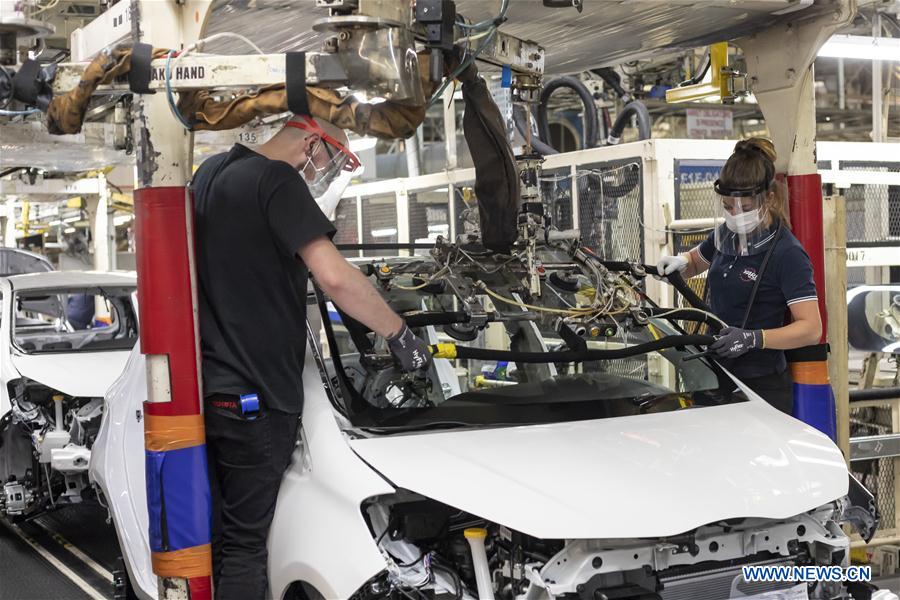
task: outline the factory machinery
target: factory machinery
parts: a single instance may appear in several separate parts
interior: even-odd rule
[[[546,221],[541,203],[526,203],[519,217],[519,238],[506,253],[486,250],[476,234],[468,233],[454,244],[440,238],[425,257],[418,256],[363,263],[361,267],[410,326],[440,328],[442,342],[431,346],[435,357],[501,362],[525,367],[520,376],[532,370],[538,379],[559,370],[592,361],[611,361],[643,356],[650,352],[678,349],[686,360],[706,357],[703,347],[723,325],[694,294],[677,273],[669,277],[694,306],[673,309],[656,306],[643,292],[645,276],[656,273],[655,267],[624,261],[606,261],[582,243],[578,231],[556,231]],[[360,353],[358,366],[370,375],[362,386],[361,395],[368,405],[385,408],[435,405],[433,396],[443,394],[441,388],[421,380],[421,375],[399,375],[388,356],[379,353],[362,325],[336,309],[339,319]],[[483,338],[494,327],[506,328],[509,338],[508,348],[478,348],[467,344]],[[479,378],[477,386],[505,385],[502,380]],[[692,330],[690,334],[681,328],[680,323]],[[705,327],[703,335],[696,333],[700,326]]]
[[[462,82],[466,111],[463,127],[475,163],[480,231],[424,248],[395,248],[423,254],[372,261],[359,265],[408,324],[433,345],[434,365],[425,373],[401,374],[380,339],[334,306],[316,289],[323,329],[310,335],[331,412],[305,440],[317,469],[284,480],[278,511],[294,511],[271,528],[270,580],[275,597],[311,597],[288,572],[299,565],[322,567],[316,580],[323,594],[357,599],[413,597],[502,598],[720,598],[769,592],[773,586],[735,587],[744,564],[849,565],[849,540],[838,524],[853,523],[867,540],[878,524],[871,498],[847,472],[836,448],[822,435],[774,413],[704,354],[721,324],[676,276],[671,279],[692,306],[674,309],[656,306],[644,294],[644,280],[655,269],[637,263],[608,260],[582,241],[578,231],[559,231],[546,216],[539,191],[541,157],[532,152],[532,108],[540,99],[544,59],[542,47],[500,32],[510,1],[491,19],[474,23],[459,16],[451,0],[403,2],[316,0],[329,13],[314,28],[327,34],[321,52],[224,56],[202,54],[207,2],[157,3],[134,0],[98,39],[131,37],[124,46],[99,52],[91,62],[43,66],[26,59],[0,86],[0,98],[18,119],[43,110],[51,133],[78,133],[97,96],[123,95],[120,113],[137,158],[136,218],[142,350],[146,364],[147,398],[139,424],[123,418],[121,427],[144,428],[151,540],[123,548],[132,584],[153,566],[160,598],[211,598],[208,495],[199,383],[189,194],[191,131],[237,128],[265,115],[295,112],[328,119],[359,134],[398,139],[412,134],[454,79]],[[418,483],[403,486],[411,466],[451,430],[481,426],[493,437],[465,468],[484,463],[492,477],[521,474],[532,441],[517,436],[557,432],[530,457],[545,470],[520,476],[520,493],[503,502],[456,483],[463,496],[421,492],[440,477],[437,467],[417,471]],[[614,469],[637,456],[660,428],[673,435],[690,430],[707,445],[697,463],[717,474],[758,474],[745,463],[789,439],[803,442],[789,451],[804,460],[779,472],[779,491],[770,479],[721,486],[664,451],[643,456],[651,467],[681,474],[666,486],[676,511],[640,478]],[[503,119],[475,68],[475,60],[500,68],[514,102],[525,106],[525,150],[514,158]],[[329,580],[322,548],[336,539],[291,534],[291,525],[311,516],[324,522],[340,508],[363,514],[368,540],[359,541],[352,513],[337,515],[347,559]],[[570,441],[555,424],[590,421],[602,429],[605,418],[638,416],[632,438],[574,429]],[[825,582],[793,589],[790,598],[864,598],[870,588]],[[335,468],[324,484],[315,480],[333,457],[350,455],[368,474],[339,491],[329,487],[343,475]],[[837,2],[823,27],[813,20],[799,24],[795,37],[811,48],[851,13]],[[290,494],[349,498],[372,479],[372,470],[381,476],[363,503],[329,501],[298,515]],[[584,488],[575,476],[560,482],[552,469],[597,470],[601,458],[616,482]],[[755,427],[749,439],[733,445],[727,437],[726,413]],[[399,466],[388,464],[378,449],[410,444]],[[524,514],[515,504],[548,500],[548,514]],[[111,506],[122,540],[140,518],[124,518]],[[316,422],[316,399],[307,394],[304,427]],[[664,417],[691,418],[689,430],[653,419]],[[469,450],[461,439],[445,451],[445,460]],[[383,103],[359,102],[349,91],[381,96]],[[545,462],[568,443],[567,464]],[[590,456],[580,449],[599,440],[607,444]],[[612,461],[618,439],[633,445]],[[797,478],[809,481],[809,491],[795,492]],[[106,499],[121,497],[120,489],[103,489]],[[375,562],[384,569],[366,581]],[[808,152],[808,144],[795,145],[794,154]],[[7,65],[19,59],[6,50]],[[659,356],[666,365],[648,367]]]

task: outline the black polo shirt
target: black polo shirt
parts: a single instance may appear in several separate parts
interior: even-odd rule
[[[322,235],[331,236],[336,231],[314,201],[302,176],[288,163],[271,160],[239,144],[230,151],[210,158],[201,165],[193,180],[200,330],[204,395],[257,393],[266,407],[295,414],[303,410],[302,367],[305,359],[307,269],[296,253],[305,244]]]
[[[765,270],[745,328],[749,329],[770,329],[783,327],[787,307],[793,304],[817,299],[812,265],[808,255],[798,240],[788,229],[784,228]],[[774,227],[757,245],[758,252],[752,255],[728,255],[717,251],[713,233],[698,247],[700,258],[709,264],[708,281],[711,308],[716,315],[731,326],[740,327],[762,262],[769,247],[776,239]],[[721,359],[722,365],[741,378],[761,377],[783,373],[787,366],[783,350],[752,350],[737,359]]]

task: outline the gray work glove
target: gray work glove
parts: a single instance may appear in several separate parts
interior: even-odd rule
[[[763,338],[761,330],[747,330],[734,327],[726,327],[721,330],[720,334],[717,338],[708,348],[714,351],[719,357],[726,358],[736,358],[754,349],[761,349],[763,346]]]
[[[387,339],[390,350],[403,371],[410,372],[420,369],[427,369],[432,359],[428,344],[413,333],[405,323],[400,331]]]

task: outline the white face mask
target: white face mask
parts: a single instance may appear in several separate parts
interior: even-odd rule
[[[323,169],[317,168],[311,156],[300,170],[301,175],[306,182],[310,190],[311,194],[314,198],[319,196],[327,190],[329,183],[322,175]],[[313,174],[311,178],[307,177],[307,170],[310,166]]]
[[[735,215],[726,212],[724,215],[725,223],[728,229],[737,234],[741,235],[745,235],[755,230],[760,224],[760,212],[758,208],[753,210]]]

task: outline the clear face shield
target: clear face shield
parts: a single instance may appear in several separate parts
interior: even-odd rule
[[[735,189],[728,186],[717,180],[714,185],[715,193],[715,214],[717,225],[715,229],[714,241],[718,251],[727,255],[751,255],[764,251],[773,233],[768,226],[770,220],[767,215],[766,200],[769,186],[764,183],[752,188]]]
[[[303,117],[301,121],[289,121],[285,125],[306,131],[319,137],[313,149],[310,157],[300,171],[307,183],[312,196],[316,198],[323,196],[329,189],[333,182],[347,172],[351,176],[346,178],[345,188],[353,173],[357,171],[361,164],[357,156],[339,141],[328,134],[310,117]]]
[[[342,170],[321,195],[314,195],[314,199],[326,217],[333,220],[335,211],[344,192],[354,177],[361,176],[364,172],[364,167],[360,166],[357,170],[353,171]]]

